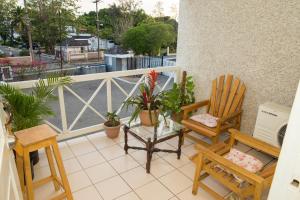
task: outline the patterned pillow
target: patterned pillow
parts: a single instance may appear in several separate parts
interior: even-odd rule
[[[189,118],[204,125],[208,127],[209,127],[213,128],[217,126],[217,120],[220,118],[218,118],[206,113],[207,114],[201,114],[195,115]]]
[[[252,173],[256,173],[262,169],[263,165],[263,164],[261,161],[254,157],[250,155],[233,148],[232,148],[228,154],[224,156],[224,157],[237,165],[247,170]]]

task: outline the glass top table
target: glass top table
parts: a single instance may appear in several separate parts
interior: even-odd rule
[[[153,127],[147,127],[142,125],[138,123],[130,127],[128,123],[124,125],[125,140],[124,149],[126,154],[128,153],[128,149],[132,149],[143,150],[147,152],[147,158],[146,169],[147,173],[150,173],[150,168],[152,157],[153,152],[158,152],[177,153],[177,159],[180,159],[181,153],[181,148],[183,136],[183,126],[177,122],[176,122],[169,118],[163,119],[163,117],[159,117],[159,123],[156,127],[152,126]],[[178,146],[177,150],[165,149],[156,148],[157,144],[158,144],[174,138],[174,137],[178,137]],[[144,144],[144,147],[131,146],[128,142],[128,134],[129,134]]]

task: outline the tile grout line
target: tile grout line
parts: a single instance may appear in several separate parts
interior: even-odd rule
[[[99,152],[95,145],[91,142],[91,143],[103,157],[105,160],[112,168],[113,169],[115,170],[117,174],[116,176],[119,176],[126,184],[132,191],[129,192],[125,194],[119,196],[115,198],[113,199],[115,199],[128,194],[133,191],[137,197],[141,199],[134,190],[126,181],[127,180],[124,180],[120,173],[116,170],[115,169],[111,164],[110,162],[109,164],[109,160],[106,159],[100,151],[99,149]],[[135,168],[133,168],[129,170],[135,169]],[[115,177],[114,175],[113,177],[109,177],[111,178]],[[138,163],[137,161],[138,165],[140,165],[139,163]],[[140,166],[135,167],[137,168],[138,167]],[[109,179],[108,177],[107,181]],[[102,182],[105,180],[101,181]],[[105,200],[104,197],[103,199]]]
[[[76,159],[79,163],[82,168],[83,173],[86,175],[91,183],[91,185],[89,185],[80,189],[76,191],[74,191],[74,193],[87,188],[91,186],[93,186],[95,189],[97,193],[100,197],[102,200],[104,200],[104,199],[97,189],[97,187],[96,189],[92,181],[88,175],[85,171],[82,165],[75,154],[74,153],[71,147],[70,148],[71,152],[73,153]],[[91,143],[88,139],[89,138],[85,138],[87,139],[89,143]],[[70,145],[66,142],[66,143],[68,146]],[[84,155],[85,155],[89,154],[87,153],[85,154]],[[85,137],[87,136],[82,136]],[[93,152],[88,152],[91,153]],[[82,156],[82,155],[78,155],[81,156]],[[101,155],[102,157],[102,154]],[[73,192],[72,193],[73,195]]]

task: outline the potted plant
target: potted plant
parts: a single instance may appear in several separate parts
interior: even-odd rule
[[[149,126],[153,126],[157,124],[161,106],[161,98],[162,94],[161,92],[157,93],[154,92],[157,84],[158,73],[154,70],[152,70],[148,75],[146,78],[145,82],[143,82],[140,86],[140,91],[139,89],[140,94],[138,96],[134,96],[129,98],[123,103],[123,108],[124,106],[128,109],[129,106],[134,106],[134,110],[129,121],[129,125],[133,120],[135,120],[139,117],[142,125]]]
[[[19,89],[14,87],[9,84],[5,83],[0,83],[0,94],[5,107],[6,112],[8,112],[11,117],[11,120],[7,120],[11,122],[11,124],[6,126],[10,126],[13,132],[32,127],[36,126],[42,123],[45,116],[50,116],[54,114],[49,105],[49,102],[58,99],[52,92],[59,86],[64,85],[70,83],[71,79],[70,77],[60,77],[56,74],[48,76],[47,80],[39,79],[32,91],[28,94]],[[38,151],[30,152],[30,156],[32,165],[37,163],[39,160]]]
[[[183,116],[183,112],[181,108],[183,106],[191,104],[195,102],[194,90],[195,86],[192,77],[187,75],[186,71],[184,71],[182,75],[182,79],[181,83],[177,84],[178,83],[174,83],[172,88],[169,90],[163,93],[162,102],[164,114],[171,116],[173,120],[179,122],[182,120]]]
[[[106,116],[107,117],[107,121],[104,124],[104,129],[107,136],[108,137],[113,139],[114,138],[118,137],[119,135],[121,125],[119,116],[116,113],[116,111],[112,112],[108,112]]]

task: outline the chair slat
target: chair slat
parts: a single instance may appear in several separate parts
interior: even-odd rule
[[[237,92],[239,87],[240,81],[239,79],[235,79],[235,80],[231,89],[230,94],[226,103],[225,109],[222,116],[227,116],[229,112],[231,107],[236,95],[236,91]]]
[[[233,75],[227,75],[226,83],[222,94],[220,105],[218,113],[218,117],[222,117],[223,116],[223,112],[225,108],[227,100],[230,90],[233,78]]]
[[[214,115],[215,111],[216,93],[217,95],[217,79],[215,79],[214,81],[213,79],[212,86],[212,90],[211,101],[211,105],[209,113],[212,115]]]
[[[222,95],[224,87],[224,83],[225,75],[223,75],[219,77],[217,92],[216,100],[215,111],[214,116],[218,116],[219,109]]]
[[[245,84],[241,84],[243,85],[239,88],[239,91],[238,91],[236,96],[232,104],[228,114],[231,114],[235,112],[239,106],[240,103],[243,99],[244,93],[245,95],[246,88]]]

